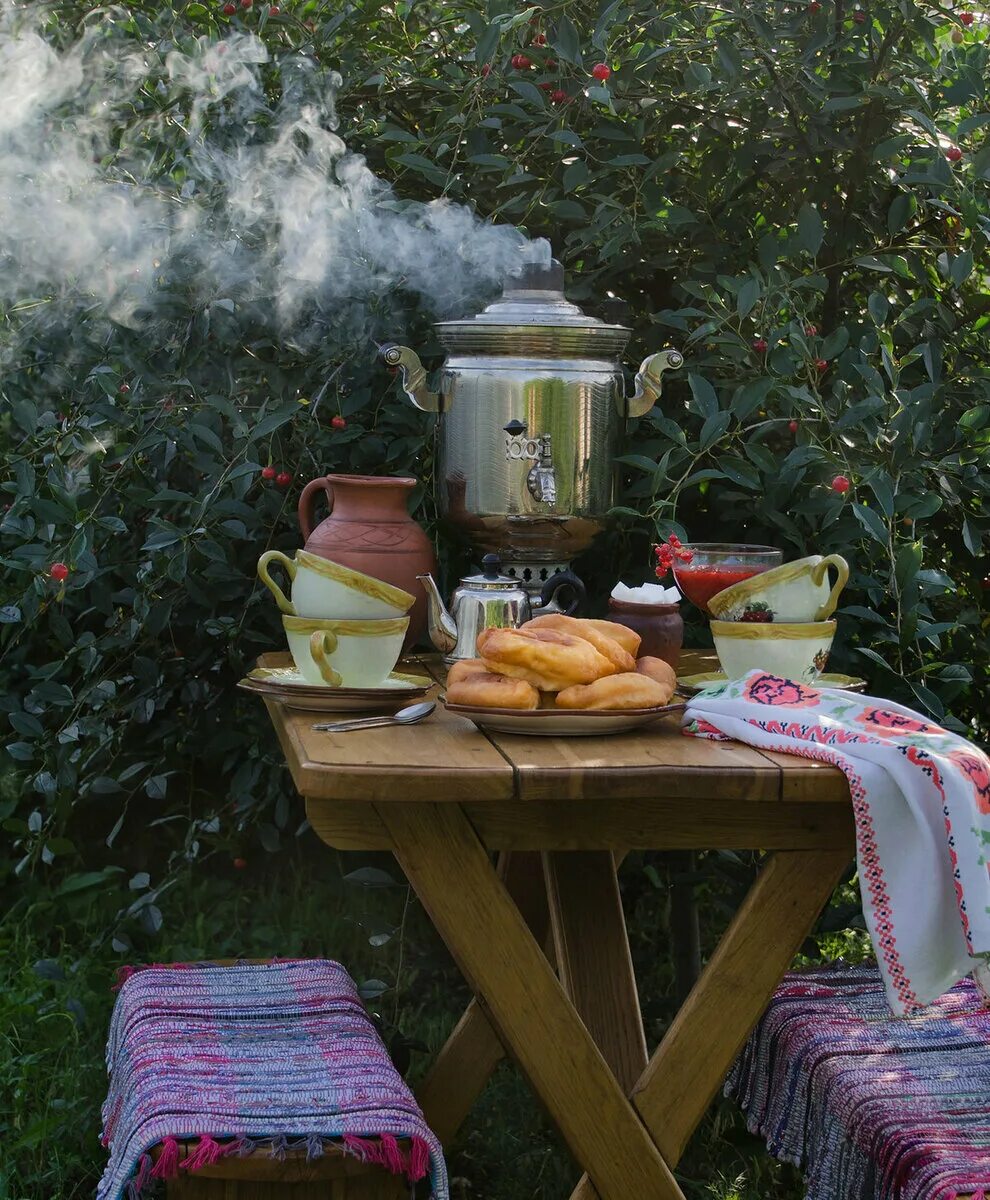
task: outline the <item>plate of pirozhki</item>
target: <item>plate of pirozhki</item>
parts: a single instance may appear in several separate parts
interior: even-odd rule
[[[545,736],[593,736],[630,730],[682,711],[685,705],[671,703],[677,684],[675,670],[661,658],[639,657],[640,635],[615,622],[550,614],[535,618],[519,628],[488,628],[477,637],[477,658],[458,661],[450,667],[443,700],[448,711],[465,716],[483,730]]]

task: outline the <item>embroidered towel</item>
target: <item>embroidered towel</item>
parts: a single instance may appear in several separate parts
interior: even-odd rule
[[[733,738],[753,746],[833,762],[848,778],[854,811],[859,875],[866,922],[875,948],[890,1005],[896,1014],[907,1015],[929,1004],[966,975],[985,973],[990,944],[990,879],[987,856],[990,845],[990,761],[982,751],[964,739],[891,702],[832,689],[817,689],[755,670],[743,678],[707,688],[689,701],[683,720],[684,733],[696,736]]]
[[[340,964],[327,960],[286,960],[265,964],[178,964],[128,968],[113,1012],[107,1050],[110,1090],[103,1109],[103,1143],[109,1150],[109,1161],[95,1200],[140,1200],[151,1181],[214,1164],[227,1155],[266,1154],[283,1159],[288,1148],[304,1148],[308,1159],[322,1156],[330,1142],[349,1154],[415,1180],[430,1175],[432,1200],[449,1200],[443,1152],[360,1002],[354,982]],[[180,1141],[196,1140],[193,1152],[180,1162]],[[150,1151],[158,1145],[162,1150],[154,1163]]]

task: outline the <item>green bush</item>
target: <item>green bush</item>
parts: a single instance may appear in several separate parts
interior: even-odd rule
[[[13,9],[0,16],[0,189],[15,199],[0,231],[0,390],[6,459],[0,659],[18,788],[2,809],[13,871],[62,893],[107,886],[126,896],[115,935],[121,947],[161,926],[163,895],[189,863],[291,839],[300,821],[261,706],[232,688],[254,656],[280,642],[275,609],[254,583],[254,561],[266,547],[295,545],[294,503],[301,482],[328,469],[417,474],[424,483],[417,514],[431,528],[429,423],[403,404],[376,359],[374,339],[394,335],[431,351],[428,317],[481,304],[518,243],[508,224],[550,239],[568,269],[571,296],[592,311],[622,311],[634,330],[630,362],[668,342],[684,350],[688,371],[634,432],[613,554],[585,566],[599,597],[619,573],[643,579],[657,533],[777,542],[791,555],[839,550],[854,564],[834,666],[867,674],[875,687],[979,734],[987,657],[983,580],[990,395],[986,241],[990,231],[986,21],[967,26],[935,5],[814,3],[556,5],[545,10],[469,3],[323,6],[286,0],[277,14],[262,3],[227,17],[218,5],[55,6],[43,17]],[[293,475],[285,491],[260,476],[269,463]],[[477,223],[461,203],[498,224]]]

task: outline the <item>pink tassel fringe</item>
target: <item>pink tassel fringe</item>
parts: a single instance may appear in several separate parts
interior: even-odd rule
[[[202,1135],[199,1139],[197,1146],[181,1163],[181,1169],[192,1171],[216,1164],[224,1155],[223,1147],[208,1135]]]
[[[151,1177],[158,1179],[174,1179],[179,1173],[179,1143],[175,1137],[167,1137],[163,1140],[161,1151],[151,1170]]]

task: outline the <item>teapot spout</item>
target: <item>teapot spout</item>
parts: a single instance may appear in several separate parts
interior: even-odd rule
[[[455,649],[457,642],[457,630],[456,623],[444,604],[435,581],[430,574],[416,576],[422,584],[427,594],[428,604],[428,633],[433,644],[441,653],[449,654]]]
[[[684,360],[682,354],[675,350],[667,350],[655,354],[643,361],[635,379],[636,391],[625,403],[627,418],[638,418],[649,412],[660,397],[662,386],[661,376],[665,370],[681,368]]]

